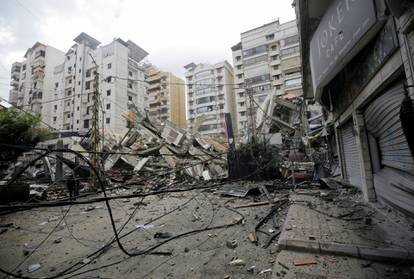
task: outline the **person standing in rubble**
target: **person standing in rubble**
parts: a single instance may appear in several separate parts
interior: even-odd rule
[[[65,176],[66,184],[70,197],[71,200],[75,200],[79,193],[79,180],[75,173],[67,172]]]

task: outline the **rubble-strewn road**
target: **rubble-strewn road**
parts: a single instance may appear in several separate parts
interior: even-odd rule
[[[261,248],[269,234],[283,224],[286,209],[279,212],[260,229],[265,233],[258,233],[258,246],[248,240],[248,236],[259,219],[269,212],[269,205],[236,209],[246,218],[243,224],[221,229],[194,234],[174,240],[158,248],[153,252],[172,252],[172,256],[150,255],[127,258],[115,244],[95,261],[92,256],[86,260],[85,256],[101,247],[113,236],[105,206],[94,203],[94,207],[72,205],[62,224],[57,229],[32,256],[17,269],[27,275],[38,277],[54,274],[79,261],[86,263],[92,261],[79,272],[121,261],[121,263],[73,277],[84,278],[88,276],[106,278],[223,278],[228,275],[232,278],[250,278],[252,274],[271,268],[276,250],[275,242],[267,249]],[[138,205],[139,208],[130,223],[125,227],[124,232],[140,227],[133,233],[121,240],[128,250],[143,249],[174,235],[199,228],[231,223],[240,218],[238,214],[225,208],[225,203],[232,207],[243,205],[254,201],[252,196],[242,199],[231,197],[223,197],[210,191],[195,190],[186,192],[147,197],[141,202],[141,198],[111,201],[118,229]],[[62,210],[55,208],[49,209],[45,208],[11,214],[0,219],[0,224],[13,223],[7,232],[0,235],[1,244],[0,251],[0,267],[10,270],[24,259],[25,247],[36,247],[60,221],[62,215],[70,208],[66,206]],[[41,268],[31,273],[27,273],[28,265],[40,263]],[[235,259],[244,260],[241,266],[232,266],[228,263]],[[168,214],[154,222],[150,221],[164,214]],[[264,276],[270,278],[271,273],[267,272]],[[275,196],[282,197],[281,192]],[[267,201],[264,196],[261,201]]]
[[[147,255],[131,257],[125,256],[114,241],[110,247],[92,255],[112,239],[113,235],[106,207],[100,203],[49,208],[40,208],[18,212],[0,217],[0,224],[5,228],[0,235],[0,268],[37,278],[54,275],[74,264],[73,272],[62,278],[137,278],[412,278],[414,272],[406,260],[390,263],[357,258],[343,253],[320,253],[322,243],[340,244],[347,249],[353,245],[370,247],[374,249],[393,248],[409,250],[414,245],[412,236],[405,234],[404,228],[397,228],[386,216],[375,211],[373,207],[362,203],[360,193],[350,188],[331,190],[303,184],[290,193],[286,183],[258,182],[236,182],[226,185],[177,193],[166,193],[143,198],[117,199],[110,201],[118,231],[126,221],[130,220],[120,233],[122,245],[130,252],[141,251],[158,243],[167,242],[153,250]],[[119,188],[111,191],[110,196],[123,195],[134,192],[135,188],[126,189]],[[235,225],[204,231],[205,228],[234,223],[241,220],[243,215],[243,221]],[[197,229],[201,230],[176,239],[174,237]],[[260,185],[267,185],[268,192],[260,190]],[[305,242],[309,249],[302,247]],[[377,250],[380,254],[385,250]]]

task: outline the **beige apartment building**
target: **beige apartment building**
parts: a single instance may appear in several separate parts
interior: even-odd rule
[[[145,97],[145,101],[147,114],[150,120],[162,123],[166,121],[170,121],[178,127],[181,128],[186,128],[185,105],[185,100],[184,81],[170,72],[164,72],[154,66],[147,66],[145,73],[147,85],[147,91]]]
[[[243,137],[250,126],[249,117],[250,106],[249,97],[246,93],[247,84],[251,84],[253,95],[255,102],[255,109],[257,110],[257,104],[260,105],[269,97],[275,97],[287,99],[292,99],[302,95],[302,87],[301,64],[299,42],[298,29],[295,20],[283,23],[280,23],[278,20],[241,33],[241,41],[231,48],[233,54],[234,76],[237,117],[237,126],[239,133],[239,137]]]

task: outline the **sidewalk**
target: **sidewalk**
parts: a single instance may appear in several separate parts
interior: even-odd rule
[[[290,196],[291,204],[278,244],[281,251],[276,258],[272,278],[414,278],[414,270],[409,267],[414,265],[414,234],[407,231],[403,227],[398,227],[389,218],[363,202],[360,194],[350,187],[336,190],[298,190]]]

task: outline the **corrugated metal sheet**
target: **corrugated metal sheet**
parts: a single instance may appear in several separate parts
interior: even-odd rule
[[[353,128],[353,123],[352,119],[349,121],[340,128],[341,138],[342,136],[343,159],[345,166],[345,172],[346,170],[345,176],[349,183],[361,189],[362,183],[359,155]]]
[[[378,197],[387,203],[408,215],[414,217],[414,160],[410,151],[404,134],[401,125],[399,114],[401,103],[404,97],[403,89],[400,85],[389,90],[377,98],[368,105],[364,112],[365,122],[367,130],[376,140],[379,152],[380,163],[381,167],[378,171],[374,172],[374,186]]]

